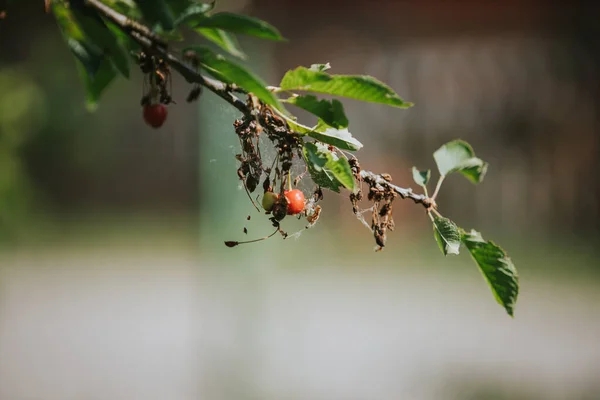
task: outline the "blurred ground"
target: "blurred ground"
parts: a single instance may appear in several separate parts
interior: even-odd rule
[[[425,251],[421,246],[435,250],[433,242],[416,240],[376,256],[362,250],[362,256],[341,259],[342,249],[322,250],[309,259],[300,256],[306,247],[316,247],[327,236],[322,230],[295,242],[261,244],[251,250],[251,260],[241,248],[233,256],[210,247],[198,252],[186,235],[147,235],[147,240],[122,245],[115,230],[111,235],[88,234],[54,242],[62,246],[39,245],[3,254],[0,266],[0,399],[35,399],[59,400],[81,399],[368,399],[375,398],[430,399],[596,399],[600,394],[595,374],[600,366],[600,322],[598,284],[587,275],[551,274],[543,276],[530,268],[534,257],[516,260],[521,269],[522,291],[515,319],[509,319],[491,297],[481,277],[465,255],[448,263],[437,252]],[[540,258],[540,267],[563,271],[567,264],[554,265]],[[581,268],[586,258],[574,256],[570,268]]]

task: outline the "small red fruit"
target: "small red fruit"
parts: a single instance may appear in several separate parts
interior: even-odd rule
[[[167,107],[162,104],[150,104],[144,106],[143,111],[143,117],[146,123],[154,128],[158,128],[162,126],[165,121],[167,117]]]
[[[294,215],[299,213],[303,211],[305,206],[305,197],[302,191],[297,189],[289,191],[285,191],[284,194],[288,202],[287,211],[288,215]]]

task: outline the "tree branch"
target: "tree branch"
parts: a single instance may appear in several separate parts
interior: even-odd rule
[[[101,15],[116,25],[125,33],[147,51],[163,59],[190,83],[196,83],[205,87],[235,107],[245,115],[251,115],[251,109],[233,93],[232,87],[222,82],[202,75],[195,70],[191,68],[168,51],[168,44],[161,38],[145,26],[112,9],[98,0],[84,0],[85,5],[96,10]],[[402,188],[392,184],[382,176],[369,171],[360,170],[360,176],[366,183],[379,186],[383,189],[387,188],[397,194],[403,199],[411,199],[417,204],[421,204],[428,210],[436,207],[434,199],[421,194],[414,194],[410,188]],[[286,122],[287,129],[291,130]]]
[[[204,76],[199,73],[185,64],[167,50],[167,43],[143,25],[119,13],[98,0],[85,0],[85,4],[95,10],[116,25],[146,50],[158,56],[166,61],[169,65],[183,76],[188,82],[200,84],[219,96],[245,114],[251,113],[245,102],[239,99],[230,89],[225,83]]]
[[[430,198],[422,194],[416,194],[412,192],[412,189],[408,188],[402,188],[389,182],[389,181],[383,178],[383,176],[369,171],[361,170],[360,172],[360,176],[364,182],[374,185],[378,185],[382,187],[382,189],[388,188],[397,194],[403,199],[411,199],[417,204],[422,204],[427,210],[435,206],[435,202]]]
[[[145,26],[112,9],[112,8],[97,0],[84,0],[84,3],[88,6],[94,9],[119,27],[127,33],[136,32],[152,41],[156,45],[165,48],[169,45],[161,38]]]

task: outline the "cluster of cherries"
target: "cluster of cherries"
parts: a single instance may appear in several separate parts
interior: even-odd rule
[[[296,215],[302,212],[305,207],[305,197],[302,191],[297,189],[283,191],[283,200],[280,195],[273,192],[270,187],[264,194],[262,201],[262,206],[268,214],[272,212],[274,214],[271,219],[276,227],[276,230],[271,234],[261,238],[245,241],[225,241],[225,245],[228,247],[235,247],[241,244],[252,243],[265,240],[274,236],[277,232],[281,232],[284,236],[288,236],[280,228],[278,222],[282,220],[287,215]],[[246,227],[243,233],[247,233]]]
[[[287,215],[295,215],[303,211],[305,206],[305,197],[302,191],[298,189],[284,191],[284,195],[287,201]],[[280,195],[270,191],[264,193],[262,201],[262,206],[266,211],[271,212],[280,199]]]

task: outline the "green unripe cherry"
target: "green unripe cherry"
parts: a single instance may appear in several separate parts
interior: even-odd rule
[[[278,199],[280,195],[273,193],[275,192],[265,192],[262,201],[262,207],[267,211],[272,211],[273,207],[275,203]]]

